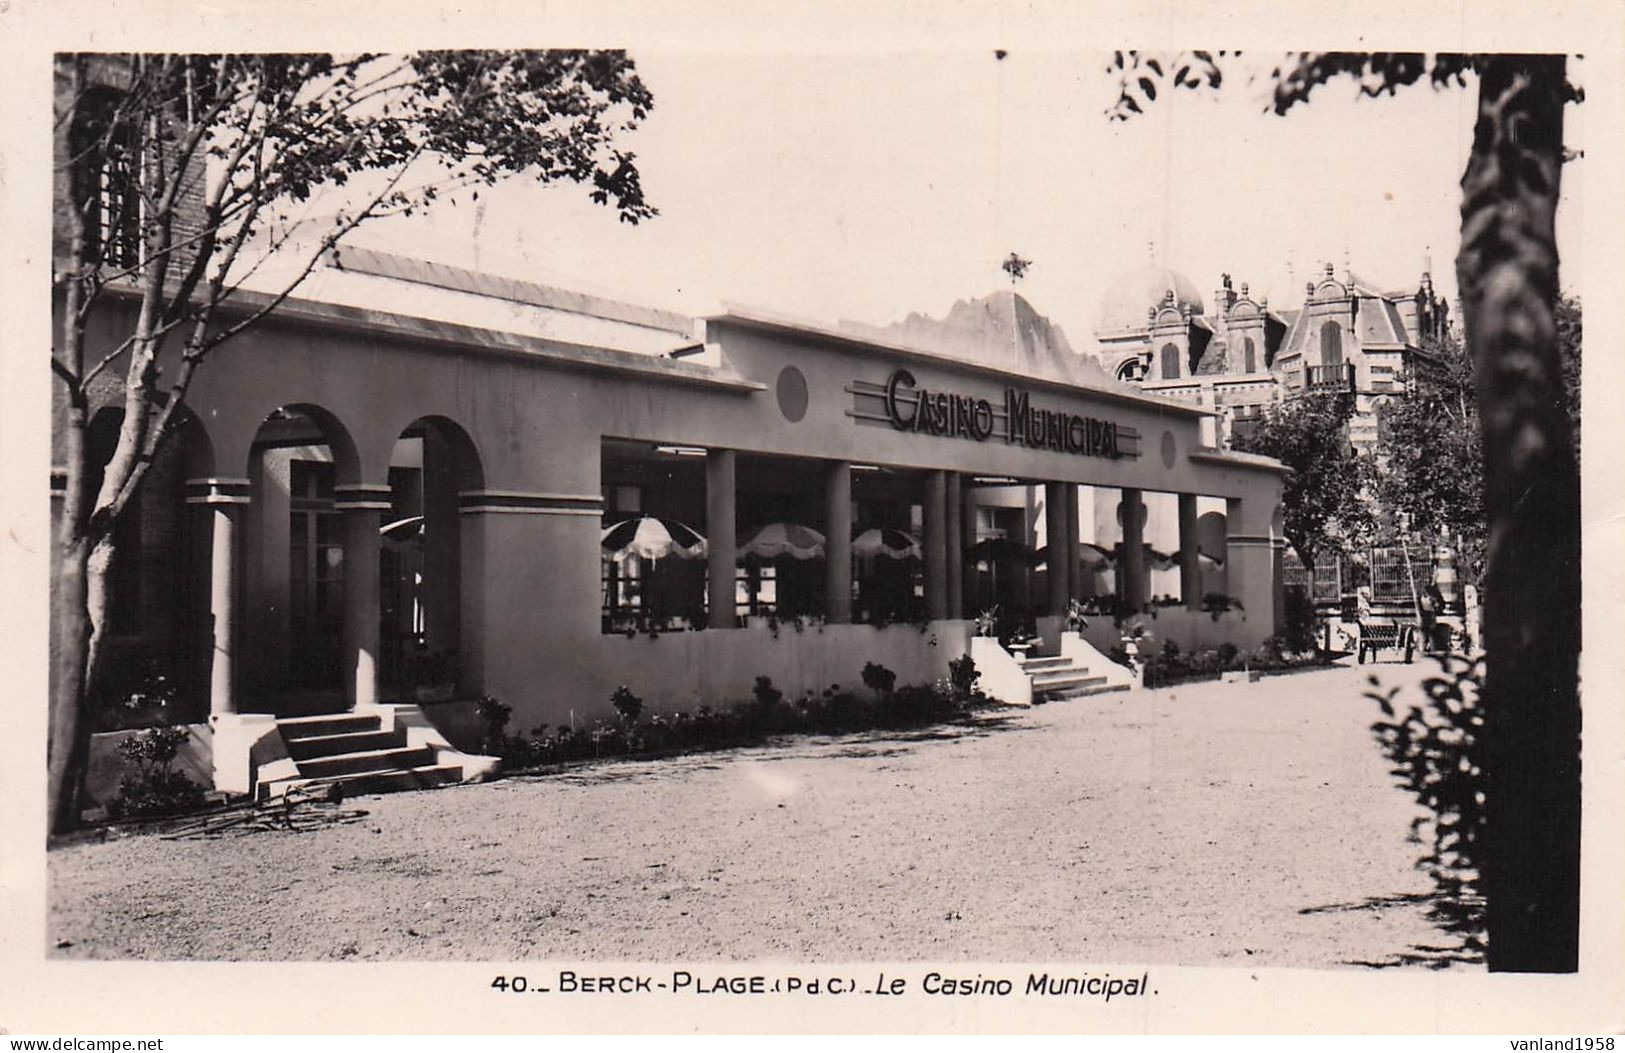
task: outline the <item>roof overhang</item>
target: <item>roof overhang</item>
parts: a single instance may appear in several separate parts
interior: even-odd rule
[[[387,336],[407,343],[459,353],[484,354],[576,371],[613,374],[687,386],[750,393],[766,390],[768,385],[739,376],[726,369],[654,355],[577,344],[362,307],[329,303],[289,296],[265,318],[268,324],[291,324],[372,337]],[[273,304],[274,295],[242,289],[218,308],[223,318],[239,318]],[[109,284],[103,292],[117,300],[139,300],[141,292],[132,282]]]

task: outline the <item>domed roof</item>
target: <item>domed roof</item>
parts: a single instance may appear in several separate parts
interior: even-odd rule
[[[1125,272],[1112,282],[1102,299],[1096,332],[1103,334],[1146,328],[1148,309],[1161,303],[1169,290],[1174,291],[1176,305],[1189,306],[1193,313],[1204,313],[1204,302],[1195,285],[1184,275],[1170,268],[1148,265]]]

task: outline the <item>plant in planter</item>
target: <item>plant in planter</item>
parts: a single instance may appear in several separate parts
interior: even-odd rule
[[[1210,613],[1213,620],[1217,621],[1222,614],[1231,609],[1242,610],[1240,601],[1219,592],[1211,592],[1204,595],[1202,601],[1202,610]]]
[[[978,637],[996,637],[1000,611],[998,605],[981,611],[975,618],[974,627],[974,635]]]
[[[882,699],[888,698],[894,689],[896,681],[896,673],[888,668],[875,662],[867,662],[861,673],[863,683],[873,691]]]
[[[1068,599],[1068,606],[1065,618],[1065,631],[1070,632],[1082,632],[1087,626],[1085,605],[1076,598]]]
[[[1142,651],[1149,646],[1149,641],[1152,635],[1140,619],[1132,619],[1122,624],[1122,647],[1128,659],[1128,664],[1131,669],[1137,669],[1142,663]]]

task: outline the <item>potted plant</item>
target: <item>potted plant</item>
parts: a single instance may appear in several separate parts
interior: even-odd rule
[[[1148,645],[1151,634],[1146,628],[1144,622],[1138,619],[1133,619],[1123,624],[1121,637],[1123,650],[1128,656],[1130,668],[1138,673],[1142,665],[1141,656],[1142,648]]]

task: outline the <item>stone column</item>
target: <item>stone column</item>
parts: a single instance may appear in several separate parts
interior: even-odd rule
[[[1052,482],[1045,484],[1045,515],[1047,548],[1048,614],[1065,616],[1070,588],[1068,569],[1070,562],[1066,554],[1067,536],[1065,509],[1065,484]]]
[[[1063,503],[1062,508],[1065,531],[1065,541],[1067,593],[1069,599],[1077,597],[1080,593],[1081,575],[1079,568],[1079,550],[1080,534],[1078,521],[1079,501],[1079,488],[1077,483],[1067,483],[1062,486]]]
[[[1144,510],[1141,491],[1125,487],[1122,491],[1123,548],[1121,560],[1123,587],[1121,598],[1130,614],[1138,613],[1145,603],[1147,584],[1143,536]]]
[[[1197,525],[1197,495],[1181,493],[1177,495],[1178,503],[1179,558],[1181,587],[1181,597],[1187,610],[1200,610],[1202,602],[1202,575],[1199,560]]]
[[[248,480],[211,479],[187,480],[186,504],[207,506],[210,525],[210,585],[209,604],[210,634],[209,693],[211,717],[239,713],[240,703],[235,693],[237,644],[236,638],[238,571],[241,561],[243,511],[250,501]]]
[[[948,617],[946,499],[946,473],[941,470],[928,470],[926,474],[923,510],[923,533],[926,616],[932,620],[940,620]]]
[[[829,464],[826,474],[825,507],[826,620],[833,624],[850,623],[852,595],[852,498],[850,461],[837,461]]]
[[[965,618],[963,591],[964,552],[961,477],[959,472],[946,472],[945,505],[945,548],[947,580],[947,617],[954,619]]]
[[[736,522],[736,454],[728,449],[708,450],[706,462],[706,491],[708,555],[707,569],[708,627],[712,629],[731,629],[736,627],[736,567],[737,563]]]
[[[347,707],[353,710],[378,703],[378,683],[380,640],[380,529],[383,514],[391,509],[388,485],[354,484],[335,486],[335,507],[343,516],[344,546],[344,601],[341,664]]]
[[[961,503],[958,509],[950,509],[950,514],[957,514],[961,521],[960,536],[962,552],[978,543],[976,489],[973,476],[961,476]],[[965,563],[961,558],[961,591],[964,617],[974,617],[980,613],[978,606],[991,606],[970,594],[973,590],[966,585]]]

